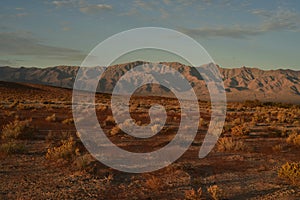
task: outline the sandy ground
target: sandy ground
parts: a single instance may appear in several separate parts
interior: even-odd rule
[[[31,125],[35,127],[35,138],[23,140],[28,150],[24,154],[0,155],[0,199],[184,199],[187,190],[202,188],[202,199],[212,199],[207,190],[208,186],[217,185],[222,191],[222,199],[282,199],[293,200],[300,199],[300,187],[278,177],[278,169],[287,162],[299,162],[300,148],[288,145],[285,138],[263,135],[242,137],[239,139],[246,144],[247,149],[234,152],[220,152],[215,149],[204,159],[198,159],[197,155],[205,132],[205,128],[200,129],[195,141],[186,153],[173,164],[163,169],[151,173],[141,174],[132,174],[114,170],[90,158],[89,164],[82,170],[76,164],[76,159],[69,162],[62,160],[49,161],[45,156],[50,143],[45,139],[50,132],[57,135],[67,131],[74,135],[76,131],[73,124],[63,124],[62,121],[72,117],[70,101],[71,91],[52,87],[49,93],[49,87],[29,85],[16,85],[12,84],[0,87],[1,93],[0,123],[1,127],[17,118],[24,119],[32,118]],[[170,128],[149,143],[137,143],[129,137],[119,134],[110,138],[115,143],[126,149],[142,148],[144,151],[163,146],[172,136],[174,129]],[[27,100],[30,108],[14,106],[9,107],[16,99],[20,99],[18,105]],[[55,113],[57,118],[54,122],[46,121],[45,118]],[[97,98],[105,105],[108,101],[108,96],[101,96]],[[276,151],[272,148],[281,143],[285,148]],[[264,130],[262,125],[256,125],[253,130],[259,129]],[[205,110],[202,116],[209,118]],[[111,129],[112,125],[107,125],[106,129]],[[97,116],[101,120],[105,116]],[[171,128],[175,124],[169,123]]]

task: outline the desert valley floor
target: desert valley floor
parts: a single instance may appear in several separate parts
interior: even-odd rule
[[[165,168],[154,172],[141,174],[134,174],[117,171],[106,166],[95,160],[87,151],[78,138],[72,117],[72,90],[54,87],[20,83],[0,82],[0,181],[0,199],[285,199],[289,200],[300,199],[300,163],[300,109],[299,105],[280,104],[251,101],[240,103],[228,103],[226,122],[222,135],[214,149],[205,159],[198,159],[198,153],[210,119],[210,107],[208,102],[199,102],[201,117],[197,136],[187,152],[174,163]],[[180,108],[176,99],[152,97],[144,98],[136,96],[131,99],[131,116],[142,124],[149,123],[148,109],[151,104],[158,103],[164,105],[168,113],[167,123],[160,133],[151,138],[140,141],[123,133],[116,125],[112,117],[109,104],[111,95],[101,94],[96,94],[96,109],[99,121],[111,141],[122,148],[130,151],[147,152],[163,147],[175,136],[180,120]],[[288,172],[290,166],[295,167]]]

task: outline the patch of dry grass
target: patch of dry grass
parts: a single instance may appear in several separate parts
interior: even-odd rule
[[[159,190],[161,188],[163,183],[160,178],[156,177],[156,176],[151,175],[149,176],[148,176],[145,182],[145,186],[148,188],[152,190]]]
[[[207,190],[213,200],[221,200],[223,198],[224,194],[223,195],[223,190],[218,187],[220,186],[214,185],[213,185],[209,187],[208,186]]]
[[[21,154],[27,152],[27,150],[26,146],[23,142],[19,142],[12,140],[14,141],[9,141],[4,143],[0,145],[0,151],[1,153],[6,155],[15,154]]]
[[[57,118],[55,113],[51,115],[46,117],[45,120],[49,122],[56,122]]]
[[[235,138],[229,137],[219,138],[217,145],[217,150],[222,152],[229,151],[242,151],[247,149],[247,147],[243,141]]]
[[[1,137],[3,140],[20,139],[32,139],[34,130],[30,125],[31,120],[25,120],[21,121],[16,119],[3,127]]]
[[[188,200],[199,200],[203,199],[202,196],[202,190],[200,187],[197,191],[194,189],[186,190],[185,193],[185,199]]]
[[[300,146],[300,135],[297,131],[293,131],[288,137],[286,140],[287,143],[297,146]]]
[[[48,149],[46,155],[46,159],[53,160],[57,160],[61,159],[69,161],[73,160],[75,157],[80,155],[79,150],[80,149],[76,148],[76,143],[72,136],[66,140],[62,140],[60,146],[54,147]]]
[[[299,184],[300,180],[300,163],[298,162],[289,163],[287,162],[286,164],[282,165],[278,172],[278,176],[281,178],[287,179],[289,181],[293,184]]]

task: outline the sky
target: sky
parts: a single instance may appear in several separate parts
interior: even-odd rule
[[[92,49],[98,44],[113,35],[130,29],[142,27],[161,27],[175,30],[183,33],[193,38],[204,47],[216,63],[225,68],[232,68],[245,66],[266,69],[288,68],[296,70],[300,70],[300,1],[294,0],[263,0],[259,1],[219,0],[156,0],[152,1],[140,0],[126,0],[122,1],[114,0],[107,1],[91,0],[1,0],[0,5],[0,66],[7,66],[46,67],[60,65],[80,65]],[[160,59],[164,61],[175,61],[173,56],[168,55],[156,57],[154,52],[146,51],[149,61]],[[144,54],[137,52],[119,60],[123,62],[134,60],[147,59]]]

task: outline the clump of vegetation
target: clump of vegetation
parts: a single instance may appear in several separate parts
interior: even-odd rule
[[[300,179],[300,163],[298,162],[289,163],[287,162],[286,164],[282,165],[278,172],[278,176],[281,178],[287,179],[289,181],[293,184],[295,184],[299,183]]]
[[[222,189],[220,189],[217,185],[213,185],[209,187],[208,186],[207,190],[209,194],[210,194],[212,199],[214,200],[218,200],[222,199],[223,193]]]
[[[34,130],[30,125],[31,120],[25,120],[21,121],[17,119],[13,121],[4,126],[2,130],[1,139],[2,139],[0,147],[0,152],[5,155],[23,153],[27,151],[26,145],[24,142],[19,140],[27,139],[31,139],[33,136],[33,130]]]
[[[244,136],[249,134],[250,132],[249,127],[244,125],[237,125],[231,128],[231,135],[234,136]]]
[[[15,154],[19,154],[23,153],[27,151],[27,149],[24,143],[15,141],[13,140],[14,141],[9,141],[4,143],[0,145],[0,152],[5,154],[6,155]]]
[[[145,183],[146,186],[152,190],[158,190],[162,185],[162,183],[161,179],[155,176],[152,175],[148,177]]]
[[[46,159],[53,160],[57,160],[62,159],[68,161],[70,161],[74,159],[75,157],[80,155],[79,150],[80,149],[76,148],[76,142],[73,138],[72,136],[66,140],[62,140],[60,146],[49,148],[46,154]]]
[[[287,140],[286,138],[287,143],[292,144],[296,146],[300,146],[300,134],[299,134],[295,131],[294,131],[288,136]]]
[[[117,135],[117,134],[121,133],[121,130],[119,126],[116,126],[112,128],[110,132],[110,135],[113,136]]]
[[[85,154],[81,156],[76,157],[76,158],[73,163],[77,169],[82,170],[86,169],[94,160],[94,159],[91,155],[87,153],[88,154]]]
[[[192,189],[185,191],[185,199],[188,200],[199,200],[203,199],[202,196],[202,190],[200,187],[196,192],[195,189]]]
[[[275,151],[279,152],[283,150],[283,145],[282,144],[278,144],[274,146],[273,145],[272,150]]]
[[[107,185],[111,184],[111,183],[113,180],[114,179],[113,174],[109,174],[103,178],[102,181],[105,185]]]
[[[233,137],[223,137],[225,138],[220,138],[217,145],[217,150],[222,152],[229,151],[241,151],[246,149],[246,146],[244,142],[240,140],[232,138]]]
[[[30,124],[31,120],[26,120],[22,121],[18,120],[14,120],[16,121],[11,122],[3,127],[1,137],[4,140],[19,139],[23,139],[32,138],[34,129],[30,126]]]
[[[58,119],[57,118],[55,113],[45,118],[46,121],[50,122],[54,122]]]
[[[60,141],[67,140],[72,136],[71,132],[67,131],[57,132],[49,131],[49,132],[45,139],[48,144],[55,144],[57,145],[58,144],[62,142]]]
[[[74,119],[73,118],[69,118],[62,121],[63,124],[69,124],[67,125],[74,124]]]
[[[114,126],[115,125],[115,121],[113,117],[114,116],[107,116],[107,118],[105,120],[105,125],[107,126],[111,126],[109,125]]]

